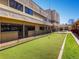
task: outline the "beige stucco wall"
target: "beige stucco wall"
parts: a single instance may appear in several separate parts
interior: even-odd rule
[[[28,35],[29,37],[34,35],[35,31],[28,31]]]
[[[13,40],[18,39],[18,32],[17,31],[13,31],[11,32],[1,32],[0,35],[1,40],[0,41],[5,41],[3,42],[8,41],[9,41]]]
[[[33,12],[33,16],[37,17],[43,20],[45,17],[42,16],[37,13]]]
[[[35,27],[35,31],[39,31],[40,30],[40,26],[36,25]]]
[[[44,16],[45,17],[47,17],[47,14],[41,7],[31,0],[15,0],[18,2],[29,8],[30,8],[34,11]]]
[[[51,19],[55,21],[55,22],[59,22],[60,21],[60,17],[58,13],[59,12],[53,11],[52,10]]]
[[[0,0],[0,4],[8,5],[8,0]]]

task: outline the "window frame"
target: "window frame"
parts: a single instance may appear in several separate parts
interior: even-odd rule
[[[29,8],[25,7],[25,13],[27,13],[31,15],[33,15],[33,10]]]
[[[23,12],[23,5],[21,3],[17,2],[14,0],[9,0],[9,6],[13,8]]]

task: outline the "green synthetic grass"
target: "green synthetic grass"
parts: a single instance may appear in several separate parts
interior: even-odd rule
[[[0,51],[0,59],[57,59],[60,49],[62,45],[63,41],[65,37],[65,34],[58,34],[54,33],[45,37],[40,38],[26,43],[16,46],[12,48],[7,49],[2,51]]]
[[[79,59],[79,47],[75,40],[71,34],[69,34],[68,33],[67,38],[64,51],[62,59]]]

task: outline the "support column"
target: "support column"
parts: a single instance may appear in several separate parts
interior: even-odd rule
[[[39,26],[37,24],[35,27],[35,31],[39,31]]]
[[[25,13],[25,6],[23,6],[23,13]]]
[[[9,0],[8,1],[8,6],[10,6],[10,5],[9,2],[10,4]]]
[[[51,31],[52,33],[51,29],[52,30],[50,25],[50,33]]]
[[[47,26],[44,26],[44,32],[46,35],[47,31]]]
[[[36,24],[35,29],[36,34],[39,34],[40,29],[38,25],[37,26]]]
[[[48,32],[49,28],[49,27],[47,26],[46,28]]]
[[[23,25],[23,38],[25,38],[25,25]]]
[[[46,30],[46,26],[44,26],[44,32]]]
[[[1,46],[1,21],[0,23],[0,48]]]

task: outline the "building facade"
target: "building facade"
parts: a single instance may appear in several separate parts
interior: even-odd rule
[[[48,13],[39,6],[34,2],[31,0],[0,0],[0,42],[7,42],[13,40],[24,38],[31,36],[42,34],[48,33],[51,32],[52,26],[52,24],[50,20],[52,19],[49,20]]]
[[[52,30],[54,31],[58,31],[60,24],[60,18],[59,14],[56,10],[52,10],[48,9],[46,11],[48,14],[48,19],[51,19],[49,20],[52,24]]]

